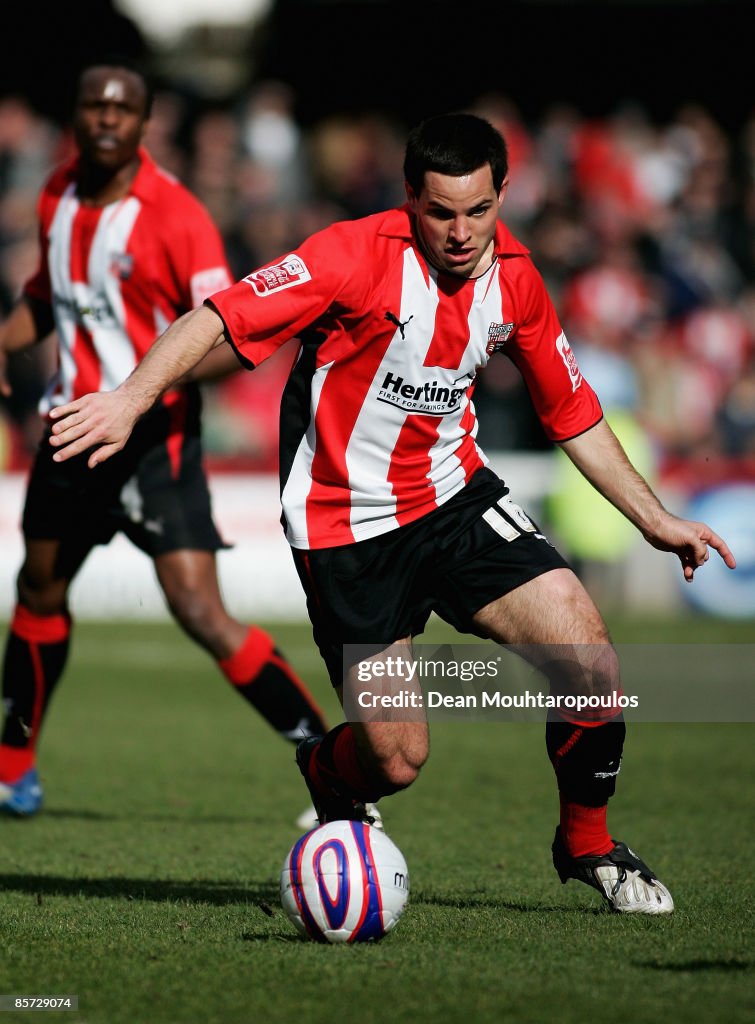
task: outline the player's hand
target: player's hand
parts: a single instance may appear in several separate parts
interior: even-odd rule
[[[659,550],[676,553],[680,560],[686,582],[692,582],[695,570],[709,560],[709,548],[718,552],[729,569],[736,568],[736,561],[726,542],[708,526],[704,523],[684,520],[668,513],[652,532],[645,532],[645,537],[651,545]]]
[[[52,409],[49,415],[52,422],[52,431],[49,442],[57,450],[52,459],[57,462],[61,462],[94,448],[88,460],[88,466],[92,468],[105,461],[124,447],[139,416],[138,412],[120,392],[110,392],[89,394],[68,404]]]

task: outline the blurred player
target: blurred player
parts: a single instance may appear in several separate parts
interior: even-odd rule
[[[65,465],[54,464],[47,439],[42,441],[30,478],[23,517],[25,551],[3,666],[4,723],[0,743],[0,810],[25,817],[38,811],[42,797],[35,761],[40,728],[52,693],[66,665],[72,624],[67,602],[69,586],[92,548],[121,531],[151,557],[170,611],[185,632],[214,658],[227,681],[289,742],[323,731],[323,719],[309,692],[264,630],[237,622],[225,609],[219,589],[215,553],[224,546],[212,519],[209,493],[201,459],[200,396],[196,382],[172,388],[142,422],[124,452],[100,473],[90,474],[81,458]],[[79,157],[53,173],[39,200],[41,263],[0,332],[0,394],[10,394],[5,374],[6,354],[23,349],[57,331],[59,367],[42,400],[42,413],[100,387],[112,389],[125,379],[167,324],[231,281],[220,237],[204,207],[181,185],[155,165],[140,144],[150,114],[151,96],[147,80],[134,68],[117,60],[88,66],[80,76],[73,124]]]
[[[358,690],[358,663],[344,653],[345,644],[370,648],[372,660],[401,654],[411,662],[411,642],[433,610],[459,630],[512,645],[547,675],[553,688],[587,688],[590,695],[607,696],[618,692],[618,662],[601,616],[577,577],[491,470],[475,441],[476,420],[471,398],[477,373],[497,351],[509,356],[523,375],[543,426],[587,478],[660,550],[676,552],[688,581],[714,547],[732,569],[736,563],[725,542],[704,524],[682,520],[666,511],[631,464],[603,417],[597,397],[581,374],[529,253],[498,219],[509,181],[505,142],[487,121],[462,113],[431,118],[410,133],[404,166],[408,204],[400,209],[331,227],[309,238],[295,252],[247,277],[172,325],[132,376],[114,393],[87,396],[58,409],[51,442],[63,460],[95,447],[88,464],[100,465],[121,449],[135,423],[174,380],[226,339],[251,368],[293,335],[302,338],[302,349],[283,397],[281,463],[284,518],[319,647],[341,696]],[[673,910],[672,896],[646,864],[607,831],[607,807],[619,771],[626,728],[619,712],[601,707],[581,714],[553,713],[546,724],[546,741],[560,793],[560,818],[551,853],[562,882],[574,877],[595,888],[616,912],[660,914]],[[411,785],[428,755],[428,726],[422,715],[399,720],[353,721],[300,743],[296,757],[322,820],[370,817],[365,804]]]

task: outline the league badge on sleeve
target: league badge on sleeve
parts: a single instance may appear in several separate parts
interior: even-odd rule
[[[576,357],[563,331],[556,340],[556,347],[563,361],[569,375],[572,386],[572,391],[576,391],[581,384],[582,380],[582,376],[577,363]]]
[[[245,277],[244,281],[252,286],[256,294],[260,297],[266,297],[275,292],[299,285],[311,280],[311,274],[301,258],[294,254],[290,254],[280,262],[256,271]]]

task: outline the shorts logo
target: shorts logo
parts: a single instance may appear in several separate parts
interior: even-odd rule
[[[491,323],[489,327],[486,351],[488,356],[492,356],[496,352],[501,351],[504,345],[508,339],[514,327],[514,322],[506,324]]]
[[[582,377],[574,354],[563,331],[556,340],[556,347],[564,363],[570,378],[573,392],[581,385]]]
[[[302,260],[293,253],[284,258],[281,262],[257,271],[244,278],[245,282],[250,284],[259,297],[267,297],[273,292],[299,285],[311,280],[311,274]]]

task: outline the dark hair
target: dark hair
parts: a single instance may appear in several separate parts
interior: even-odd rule
[[[91,69],[101,67],[126,70],[140,78],[144,84],[145,92],[145,118],[150,118],[155,92],[155,84],[143,61],[136,57],[114,52],[108,52],[90,56],[79,68],[76,95],[78,95],[83,75]]]
[[[494,188],[499,191],[508,171],[508,160],[506,143],[498,131],[487,121],[474,115],[463,113],[449,113],[428,118],[413,129],[408,138],[404,163],[404,176],[415,195],[419,195],[423,186],[425,171],[433,171],[455,177],[465,175],[487,164],[491,166]]]

